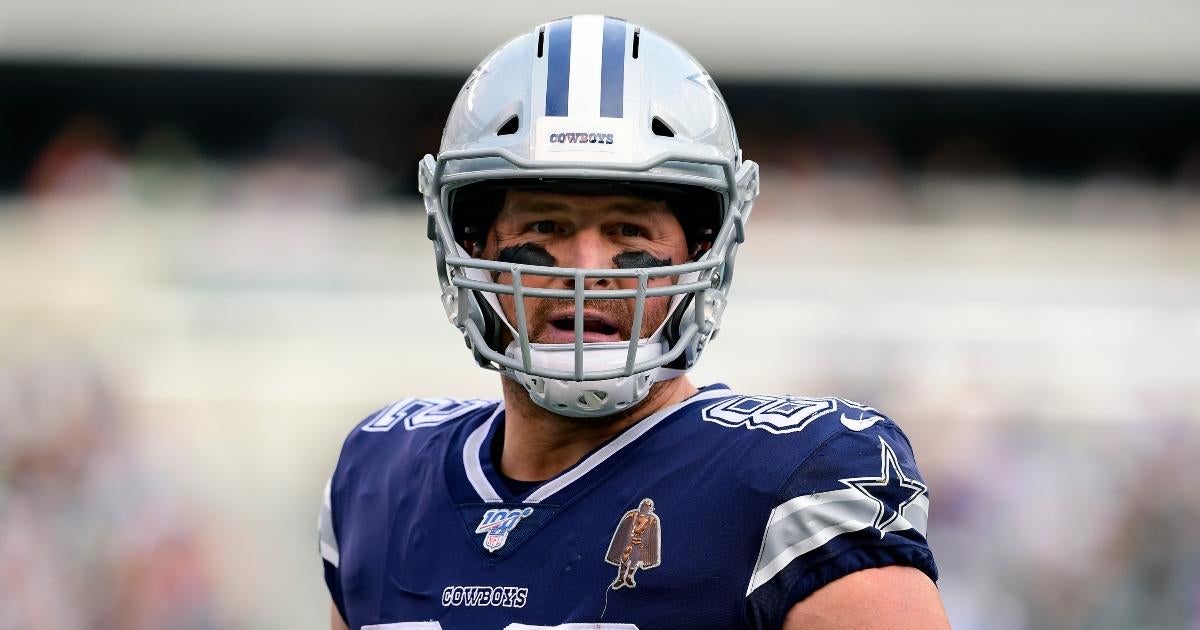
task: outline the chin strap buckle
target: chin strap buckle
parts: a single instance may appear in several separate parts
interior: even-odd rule
[[[432,155],[426,154],[419,163],[418,170],[418,188],[421,193],[426,196],[438,195],[438,191],[434,189],[433,183],[436,166],[436,160]]]
[[[441,300],[447,316],[451,323],[458,327],[459,325],[459,304],[457,296],[458,288],[448,284],[442,288]]]
[[[706,337],[715,333],[719,326],[722,315],[727,304],[727,300],[724,293],[717,289],[705,289],[703,297],[703,305],[704,319],[699,328],[699,332]]]

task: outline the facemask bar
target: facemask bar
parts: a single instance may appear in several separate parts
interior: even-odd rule
[[[464,331],[481,365],[490,369],[507,369],[554,380],[593,381],[628,376],[668,365],[694,344],[699,347],[715,331],[729,289],[737,245],[743,242],[745,214],[758,191],[757,164],[746,160],[736,171],[731,161],[669,152],[638,164],[605,164],[600,169],[595,162],[543,162],[524,159],[504,149],[471,149],[444,152],[437,160],[428,155],[421,161],[420,182],[430,223],[429,236],[435,243],[439,278],[443,287],[443,301],[454,323]],[[446,256],[445,251],[459,251],[445,207],[452,184],[513,177],[537,177],[614,179],[697,185],[704,181],[723,184],[728,201],[725,218],[709,252],[698,261],[650,269],[578,269],[504,263],[459,256]],[[612,344],[583,343],[583,317],[575,317],[574,370],[555,370],[533,365],[523,300],[527,297],[574,300],[577,315],[582,313],[585,299],[635,299],[635,306],[630,338],[623,367],[584,372],[584,348]],[[669,351],[652,359],[636,363],[637,350],[646,340],[639,338],[646,298],[694,295],[691,306],[694,316],[683,324]],[[520,361],[492,349],[483,337],[482,324],[468,312],[472,292],[513,295],[521,355]],[[721,167],[725,182],[694,175],[646,172],[667,162]],[[448,163],[482,158],[500,158],[515,168],[444,175]],[[524,287],[522,275],[574,278],[575,289],[542,289]],[[637,289],[584,290],[586,278],[637,278]],[[469,278],[468,270],[512,274],[512,285]],[[650,278],[681,276],[679,285],[649,288]],[[669,321],[677,308],[688,304],[676,302],[667,316]]]
[[[506,367],[542,377],[581,381],[626,376],[666,364],[678,357],[678,353],[669,353],[652,361],[634,364],[647,298],[666,297],[696,294],[716,287],[720,277],[712,273],[722,262],[716,258],[650,269],[585,269],[536,266],[448,256],[444,262],[453,270],[460,268],[512,274],[512,284],[474,280],[453,271],[449,276],[450,285],[461,290],[471,290],[513,296],[517,322],[517,335],[523,358],[519,363],[504,354],[483,352],[485,357]],[[583,312],[585,300],[610,299],[635,299],[635,305],[625,368],[584,373],[583,317],[575,317],[575,351],[574,372],[544,370],[532,364],[524,303],[524,297],[574,300],[576,314]],[[573,278],[575,289],[527,288],[521,278],[530,275]],[[585,289],[586,280],[597,278],[623,279],[637,278],[637,289]],[[684,281],[672,285],[652,288],[648,286],[650,279],[671,276],[685,276],[689,274],[701,278],[695,281]],[[686,330],[700,327],[698,322],[685,328],[684,336],[689,340],[694,333]],[[481,333],[473,342],[483,341]],[[680,352],[686,344],[678,343]],[[705,315],[700,308],[696,316]]]

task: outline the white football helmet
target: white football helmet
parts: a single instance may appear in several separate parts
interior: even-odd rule
[[[758,187],[758,165],[742,158],[734,126],[723,98],[706,71],[682,48],[650,30],[614,18],[586,15],[553,20],[513,39],[490,54],[467,79],[450,111],[437,158],[427,154],[419,164],[419,177],[447,315],[462,332],[479,365],[502,372],[522,384],[538,405],[563,416],[596,417],[623,411],[643,400],[654,383],[689,371],[718,327],[732,280],[735,255]],[[560,268],[500,262],[472,257],[461,243],[481,238],[488,228],[468,206],[477,206],[481,190],[532,185],[545,189],[670,190],[690,201],[671,206],[683,224],[700,220],[699,235],[712,246],[695,260],[660,267],[627,269]],[[572,299],[576,308],[574,344],[534,344],[529,338],[523,298]],[[617,342],[582,342],[585,300],[635,299],[631,340]],[[662,326],[648,337],[638,339],[646,298],[671,296],[671,308]],[[533,276],[571,278],[574,289],[529,288],[521,280]],[[584,289],[588,278],[637,279],[637,289]],[[507,321],[496,296],[513,295],[516,322]],[[678,277],[674,285],[649,287],[650,278]],[[511,284],[495,281],[501,272],[511,273]]]

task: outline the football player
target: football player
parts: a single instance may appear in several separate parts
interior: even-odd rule
[[[502,401],[405,398],[383,407],[350,431],[327,489],[318,526],[334,628],[483,630],[546,628],[703,629],[758,628],[948,628],[935,583],[937,571],[925,537],[930,500],[909,442],[893,421],[870,407],[841,399],[739,394],[720,383],[697,389],[686,376],[719,326],[758,181],[758,165],[743,158],[726,104],[708,74],[686,51],[653,31],[615,18],[587,15],[545,23],[497,48],[469,76],[449,114],[438,155],[423,158],[419,176],[446,310],[479,366],[501,374]]]

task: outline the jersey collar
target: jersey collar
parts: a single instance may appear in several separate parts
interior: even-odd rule
[[[721,383],[707,387],[685,400],[665,408],[632,425],[569,468],[532,491],[522,500],[511,497],[492,461],[490,444],[502,419],[503,407],[502,401],[485,421],[472,431],[465,441],[463,451],[463,464],[467,479],[480,499],[486,503],[517,502],[527,504],[538,504],[548,500],[561,501],[568,490],[578,486],[578,482],[594,470],[607,462],[628,446],[678,412],[696,403],[730,395],[729,388]]]

